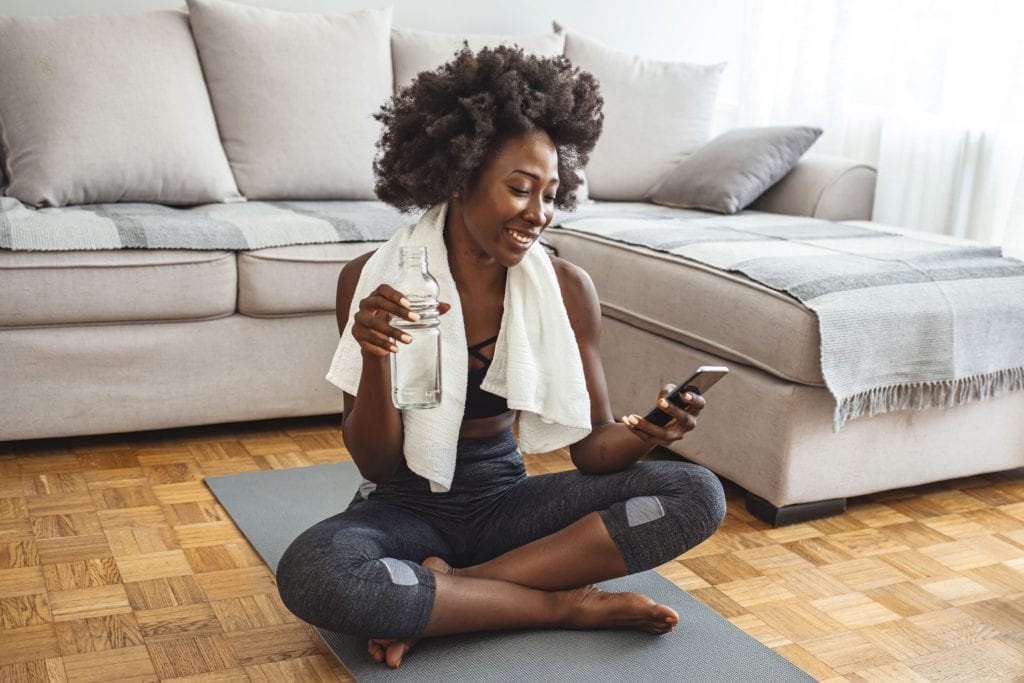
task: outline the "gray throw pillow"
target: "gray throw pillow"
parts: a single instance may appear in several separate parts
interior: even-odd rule
[[[747,206],[789,172],[823,132],[818,128],[799,126],[795,127],[766,127],[735,129],[722,134],[701,147],[679,164],[650,191],[649,197],[652,202],[673,207],[698,209],[726,214],[734,214]]]

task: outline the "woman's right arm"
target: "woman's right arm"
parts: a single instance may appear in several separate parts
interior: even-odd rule
[[[380,483],[391,479],[403,460],[403,431],[401,413],[391,402],[389,356],[393,346],[389,336],[396,339],[401,334],[389,325],[391,313],[402,314],[407,312],[400,294],[386,285],[381,285],[362,300],[353,318],[348,320],[348,313],[363,266],[372,254],[366,254],[348,263],[339,276],[336,304],[336,313],[339,332],[343,334],[349,325],[362,350],[362,369],[357,395],[344,394],[342,432],[346,447],[362,475],[371,482]]]

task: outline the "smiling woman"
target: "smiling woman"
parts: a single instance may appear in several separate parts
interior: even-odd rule
[[[459,51],[452,62],[414,79],[378,115],[385,126],[375,167],[379,197],[404,210],[428,208],[417,223],[344,268],[338,281],[337,314],[342,337],[327,378],[344,390],[343,439],[365,482],[346,510],[308,529],[292,543],[278,565],[278,583],[284,603],[301,618],[328,630],[367,636],[369,653],[379,662],[397,667],[418,638],[473,631],[526,628],[631,629],[659,635],[671,631],[679,620],[674,610],[635,593],[601,593],[590,584],[649,569],[674,558],[714,533],[724,516],[724,497],[718,480],[707,469],[683,462],[636,462],[656,446],[672,444],[694,428],[705,400],[687,393],[681,406],[663,401],[667,388],[651,396],[672,419],[662,427],[637,416],[613,420],[599,351],[600,307],[591,279],[582,270],[535,247],[557,208],[574,208],[578,176],[602,128],[601,100],[595,80],[560,58],[529,57],[516,48]],[[389,357],[410,342],[394,324],[395,319],[416,320],[404,293],[385,283],[397,250],[411,245],[427,247],[441,294],[442,401],[430,410],[398,410],[390,400]],[[568,447],[577,470],[527,478],[519,445],[529,453]],[[518,443],[511,430],[519,417]]]
[[[553,218],[555,197],[559,183],[557,163],[558,155],[550,136],[544,130],[535,130],[504,142],[489,158],[479,177],[465,191],[454,196],[451,208],[451,246],[470,250],[478,262],[495,261],[508,268],[517,264]],[[459,245],[457,240],[460,235],[469,235],[471,244]]]

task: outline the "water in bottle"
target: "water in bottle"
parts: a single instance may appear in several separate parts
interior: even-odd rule
[[[441,350],[440,319],[438,311],[439,284],[428,271],[426,247],[401,247],[400,252],[399,275],[393,286],[411,302],[411,310],[419,314],[420,319],[416,322],[393,316],[391,322],[392,326],[411,336],[413,341],[408,344],[397,342],[398,352],[390,354],[390,363],[393,404],[400,409],[423,409],[439,406],[441,399]]]

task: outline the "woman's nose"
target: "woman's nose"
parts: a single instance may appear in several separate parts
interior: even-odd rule
[[[540,197],[531,195],[528,199],[526,207],[522,213],[523,219],[534,225],[543,225],[545,221],[543,202]]]

